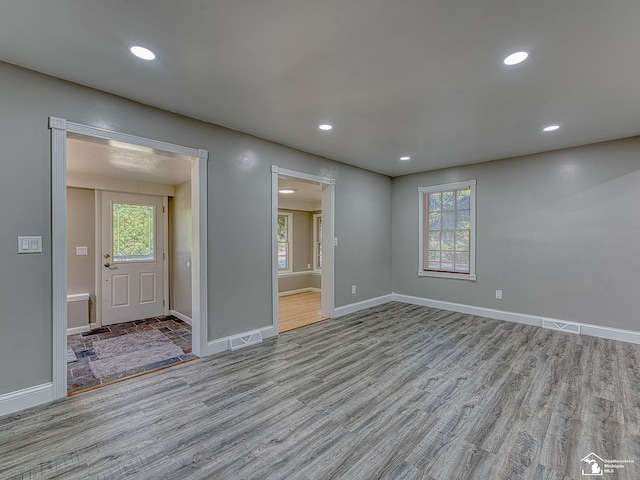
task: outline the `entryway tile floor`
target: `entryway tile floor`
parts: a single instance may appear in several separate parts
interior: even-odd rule
[[[73,350],[78,360],[67,363],[67,376],[68,394],[75,393],[91,388],[157,369],[158,368],[185,362],[197,358],[192,352],[191,326],[185,322],[173,316],[152,318],[107,326],[79,334],[67,336],[67,343]],[[96,358],[92,342],[129,334],[137,333],[151,329],[155,329],[161,332],[171,341],[183,350],[184,355],[130,369],[126,369],[116,374],[97,378],[93,375],[88,363]]]

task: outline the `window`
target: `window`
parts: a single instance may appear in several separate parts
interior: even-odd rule
[[[418,275],[475,280],[475,180],[469,181],[419,188],[419,264]]]
[[[278,212],[278,229],[277,233],[278,247],[278,272],[288,272],[292,271],[291,245],[292,245],[292,231],[293,213]]]
[[[322,267],[322,214],[313,214],[313,245],[314,271],[321,271]]]
[[[146,205],[114,203],[112,216],[113,222],[113,249],[112,262],[155,261],[154,241],[155,243],[154,224],[155,207],[151,205]]]

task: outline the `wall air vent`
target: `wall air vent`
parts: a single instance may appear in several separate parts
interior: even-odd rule
[[[575,334],[580,334],[580,324],[568,322],[565,322],[544,318],[542,320],[542,327],[545,328],[558,331]]]
[[[262,335],[260,331],[255,331],[236,336],[229,339],[229,344],[228,348],[231,352],[242,348],[260,343],[263,341]]]

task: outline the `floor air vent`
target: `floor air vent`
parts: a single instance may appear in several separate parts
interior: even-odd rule
[[[580,324],[559,321],[543,318],[542,321],[542,327],[545,328],[558,331],[575,334],[580,334]]]
[[[249,346],[256,344],[261,343],[263,339],[260,331],[256,331],[230,338],[229,341],[229,345],[228,349],[233,351]]]

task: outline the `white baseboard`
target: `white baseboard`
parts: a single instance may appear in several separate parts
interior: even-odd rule
[[[229,350],[229,343],[230,339],[235,338],[241,336],[249,335],[255,332],[259,332],[262,336],[263,340],[264,339],[279,335],[273,326],[269,326],[262,328],[258,329],[247,332],[235,334],[230,336],[214,340],[208,342],[207,346],[207,350],[205,355],[211,355]]]
[[[5,394],[0,396],[0,417],[22,410],[53,401],[53,383],[48,383]]]
[[[339,317],[348,314],[352,313],[368,308],[380,305],[389,302],[393,300],[393,294],[389,294],[383,296],[377,297],[340,307],[335,308],[333,318]]]
[[[91,327],[88,325],[84,325],[84,326],[68,328],[67,331],[67,335],[71,335],[78,334],[90,331]]]
[[[497,310],[487,308],[436,300],[393,293],[392,296],[394,301],[468,314],[476,315],[500,320],[542,327],[543,317],[527,314]],[[581,326],[579,330],[581,334],[608,339],[624,341],[629,343],[640,344],[640,332],[626,330],[552,318],[544,317],[545,319],[561,323],[568,323]]]
[[[299,289],[293,290],[291,290],[283,292],[279,292],[278,295],[279,297],[297,294],[299,293],[314,292],[321,292],[321,289],[313,287],[308,287]]]
[[[190,325],[192,325],[192,319],[189,317],[181,313],[174,310],[169,310],[169,314],[174,316],[179,319]]]

